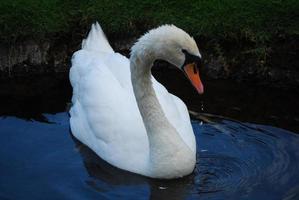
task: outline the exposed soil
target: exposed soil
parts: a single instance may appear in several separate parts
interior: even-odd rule
[[[197,38],[198,45],[203,55],[204,61],[202,68],[202,73],[205,78],[212,80],[219,80],[228,79],[240,82],[247,82],[259,85],[267,85],[276,88],[299,89],[299,61],[297,57],[299,54],[299,38],[295,36],[288,38],[281,38],[278,36],[276,41],[273,41],[261,49],[255,48],[251,42],[245,41],[216,41],[206,38]],[[42,41],[37,41],[33,39],[23,39],[10,44],[0,44],[0,80],[5,81],[12,80],[17,77],[21,77],[26,78],[38,75],[44,75],[56,73],[60,74],[63,73],[67,75],[70,67],[71,54],[80,48],[81,39],[85,37],[82,33],[74,31],[74,33],[61,36],[52,36]],[[133,37],[125,39],[117,39],[114,35],[111,40],[111,44],[115,50],[127,56],[129,55],[129,49],[137,39]]]

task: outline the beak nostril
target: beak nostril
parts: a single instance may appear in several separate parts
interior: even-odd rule
[[[194,74],[197,74],[197,68],[195,64],[193,67],[193,70]]]

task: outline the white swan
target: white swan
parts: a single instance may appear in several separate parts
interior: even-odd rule
[[[92,27],[88,37],[82,43],[82,49],[74,53],[72,60],[72,66],[70,70],[70,80],[73,88],[72,107],[70,111],[70,124],[72,133],[76,138],[89,147],[98,155],[109,163],[121,169],[154,178],[163,178],[167,179],[181,177],[189,174],[193,171],[196,161],[196,143],[186,106],[179,98],[169,93],[151,74],[151,68],[155,59],[163,59],[182,69],[200,94],[203,90],[196,66],[201,57],[194,39],[182,30],[172,25],[164,25],[150,31],[140,38],[136,44],[132,47],[130,60],[114,51],[109,44],[100,26],[97,22]]]

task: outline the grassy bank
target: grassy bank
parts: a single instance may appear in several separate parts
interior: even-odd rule
[[[46,35],[66,33],[72,32],[75,27],[84,27],[89,26],[91,22],[98,20],[109,34],[118,35],[135,35],[149,28],[166,23],[172,23],[186,30],[196,37],[200,36],[217,39],[234,39],[245,38],[251,41],[264,43],[272,39],[275,35],[279,34],[288,35],[299,34],[299,1],[295,0],[225,0],[227,1],[213,0],[208,1],[202,0],[172,0],[168,1],[158,0],[120,0],[116,1],[102,0],[91,0],[87,1],[79,0],[14,0],[0,2],[0,36],[2,41],[10,41],[22,37],[32,36],[42,38]]]
[[[49,66],[55,65],[57,58],[63,70],[67,69],[72,52],[78,49],[80,42],[90,28],[91,23],[99,21],[112,44],[120,40],[125,41],[139,36],[147,30],[162,24],[174,24],[182,28],[195,37],[204,56],[207,76],[215,79],[228,78],[240,80],[248,80],[252,82],[264,82],[275,85],[299,85],[299,61],[297,57],[299,53],[299,0],[293,0],[201,0],[171,0],[167,1],[159,0],[119,0],[115,1],[105,0],[15,0],[11,1],[1,1],[0,6],[0,43],[10,47],[10,50],[2,50],[2,54],[9,51],[5,58],[8,64],[2,68],[5,76],[13,74],[19,66],[27,71],[27,65],[37,65],[28,63],[31,56],[18,64],[19,56],[16,52],[24,52],[23,47],[17,41],[35,40],[37,43],[45,41],[50,44],[49,51],[40,46],[40,51],[47,54],[47,62]]]

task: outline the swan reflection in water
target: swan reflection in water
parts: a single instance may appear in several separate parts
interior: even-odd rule
[[[190,190],[193,183],[194,174],[185,177],[180,179],[170,180],[160,180],[148,178],[143,176],[119,169],[111,165],[96,155],[93,151],[83,144],[78,140],[72,136],[72,138],[75,142],[77,149],[80,153],[86,169],[91,178],[91,179],[86,181],[86,183],[95,190],[99,192],[103,192],[103,183],[111,186],[120,187],[132,187],[130,193],[136,198],[144,197],[149,195],[150,197],[149,199],[168,199],[170,198],[176,200],[185,199],[188,195],[188,191]],[[146,194],[139,193],[138,186],[145,187],[149,189],[149,194],[147,190]],[[129,194],[126,195],[130,196]]]
[[[215,199],[232,198],[245,199],[249,198],[260,199],[267,197],[275,199],[282,197],[290,199],[295,199],[299,197],[299,175],[297,172],[299,168],[299,155],[296,150],[299,143],[298,136],[287,131],[273,127],[239,122],[225,119],[215,116],[208,115],[204,117],[208,119],[209,123],[201,123],[197,121],[192,122],[198,145],[197,148],[197,163],[194,172],[190,175],[179,179],[171,180],[160,180],[148,178],[116,168],[112,166],[100,158],[89,148],[73,137],[77,149],[80,153],[90,178],[85,183],[98,192],[108,192],[110,198],[117,197],[139,198],[149,196],[149,199],[184,199],[188,198]]]

